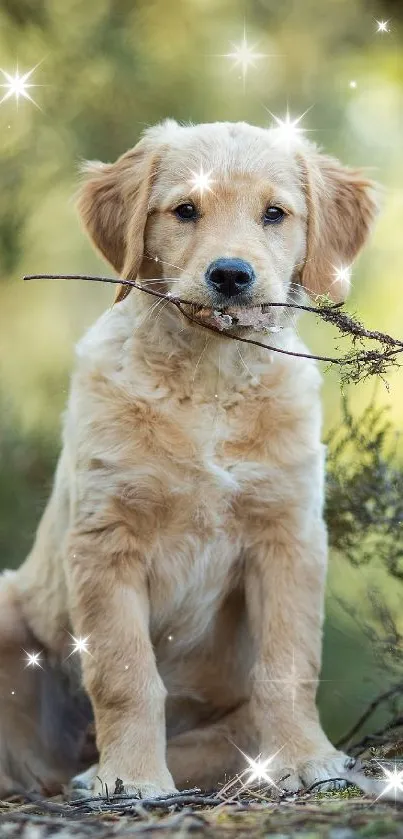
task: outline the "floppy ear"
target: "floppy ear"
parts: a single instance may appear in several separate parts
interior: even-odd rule
[[[307,236],[307,249],[305,262],[301,276],[302,284],[311,295],[328,295],[334,302],[340,302],[345,299],[349,290],[349,281],[348,272],[340,273],[338,269],[348,267],[366,241],[377,212],[377,204],[375,198],[375,184],[364,178],[360,172],[343,167],[337,160],[315,152],[300,158],[308,207]]]
[[[86,229],[97,248],[123,278],[135,280],[139,271],[144,252],[144,232],[147,219],[148,205],[152,180],[157,164],[157,152],[144,137],[134,148],[123,155],[113,164],[90,162],[85,165],[84,172],[89,176],[82,186],[78,200],[78,209]],[[131,290],[129,286],[119,285],[115,302],[123,300]]]

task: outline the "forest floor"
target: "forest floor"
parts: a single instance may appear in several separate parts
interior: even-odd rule
[[[301,839],[356,839],[360,837],[403,837],[403,805],[372,800],[352,787],[345,791],[323,794],[305,794],[279,801],[259,800],[253,797],[231,804],[219,802],[214,798],[210,805],[204,800],[198,805],[196,795],[182,796],[174,803],[150,808],[142,803],[117,801],[111,798],[110,803],[94,803],[92,811],[85,812],[74,804],[64,804],[54,799],[27,803],[16,800],[0,803],[0,839],[47,839],[47,837],[87,839],[143,839],[155,836],[159,839],[170,837],[202,839],[231,839],[235,836],[256,839],[269,836],[278,839],[297,836]]]
[[[385,800],[386,783],[381,761],[372,757],[361,764],[359,776],[360,788],[351,782],[345,789],[320,793],[320,785],[314,785],[309,791],[273,797],[267,787],[250,789],[240,784],[237,792],[224,796],[220,791],[207,795],[193,789],[158,801],[141,800],[122,795],[96,797],[67,802],[60,796],[48,798],[31,795],[24,799],[16,797],[0,803],[0,839],[47,839],[52,836],[61,839],[155,839],[165,839],[169,837],[203,839],[231,839],[235,837],[286,839],[297,836],[301,839],[359,839],[363,837],[403,837],[403,780],[397,792],[388,793],[391,800]],[[388,763],[391,771],[396,770],[397,765],[395,757],[393,763]]]
[[[257,839],[268,837],[275,839],[360,839],[364,837],[403,837],[403,716],[395,716],[384,728],[366,736],[354,746],[348,745],[348,752],[358,760],[348,774],[347,786],[343,789],[326,792],[319,782],[308,790],[290,794],[277,792],[267,785],[250,788],[237,779],[211,794],[190,790],[159,800],[141,800],[121,794],[83,798],[68,802],[62,796],[42,797],[35,794],[0,801],[0,839],[72,839],[167,839],[173,837],[180,839],[231,839],[235,837]],[[366,719],[377,704],[373,703],[361,719]],[[396,785],[388,784],[392,776],[398,779]],[[390,690],[380,698],[390,695]]]

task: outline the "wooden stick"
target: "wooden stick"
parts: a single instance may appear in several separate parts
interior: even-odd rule
[[[201,320],[194,315],[194,308],[199,305],[189,300],[148,288],[132,280],[93,275],[71,274],[32,274],[24,276],[25,281],[44,279],[57,280],[61,279],[108,283],[129,286],[160,299],[164,299],[171,303],[190,321],[223,337],[235,340],[242,343],[249,344],[292,357],[310,359],[336,365],[352,370],[351,377],[353,381],[359,381],[362,377],[375,374],[382,375],[390,364],[397,364],[396,356],[403,353],[403,340],[396,339],[386,333],[367,329],[359,322],[341,310],[343,303],[319,306],[311,306],[294,303],[262,303],[262,307],[277,307],[300,310],[313,313],[335,326],[344,336],[351,335],[355,344],[358,339],[378,341],[385,349],[365,350],[339,357],[296,352],[251,339],[233,335]],[[192,307],[193,314],[186,312],[183,308],[184,304]]]

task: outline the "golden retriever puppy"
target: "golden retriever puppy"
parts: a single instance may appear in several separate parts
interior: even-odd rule
[[[248,766],[242,753],[264,761],[268,776],[291,790],[339,775],[347,758],[331,745],[321,728],[315,701],[320,666],[326,557],[326,530],[323,520],[324,450],[321,440],[320,374],[314,361],[241,343],[228,337],[253,337],[281,351],[305,353],[288,308],[261,305],[296,301],[306,293],[342,299],[349,288],[338,268],[349,264],[365,241],[376,209],[370,183],[304,141],[286,148],[279,131],[230,122],[182,127],[170,120],[146,131],[138,144],[113,164],[90,163],[78,203],[81,217],[96,246],[121,276],[199,304],[206,322],[216,309],[225,327],[221,335],[189,321],[171,303],[122,286],[115,306],[104,314],[80,342],[64,425],[63,446],[52,493],[30,555],[18,571],[4,576],[0,588],[0,783],[3,789],[65,782],[81,767],[86,729],[93,710],[99,761],[74,785],[112,791],[119,777],[128,791],[154,797],[186,785],[210,787]],[[22,649],[40,652],[42,669],[24,666]],[[247,311],[260,312],[256,329],[248,325]],[[229,308],[240,316],[227,321],[222,314]]]

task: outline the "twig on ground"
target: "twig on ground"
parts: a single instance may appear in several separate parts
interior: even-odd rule
[[[172,807],[193,806],[211,807],[222,803],[222,799],[212,795],[194,794],[183,794],[179,793],[164,797],[150,799],[140,799],[129,795],[125,796],[122,795],[106,797],[107,796],[99,796],[95,798],[78,800],[74,800],[69,804],[79,813],[88,812],[101,811],[103,807],[109,812],[115,812],[130,811],[140,804],[142,808],[149,810],[154,810],[163,809],[168,810]]]
[[[45,811],[50,814],[61,815],[68,818],[76,812],[71,808],[69,804],[58,804],[47,800],[42,796],[28,791],[24,791],[23,796],[29,803],[22,806],[19,810],[19,812],[24,812],[24,808],[29,807],[37,807]]]

